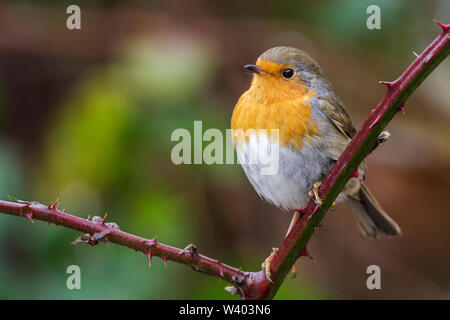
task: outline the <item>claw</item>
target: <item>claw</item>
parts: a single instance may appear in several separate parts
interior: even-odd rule
[[[314,200],[316,204],[320,207],[322,204],[323,203],[321,199],[320,200],[319,191],[319,187],[321,186],[321,182],[317,182],[313,184],[313,189],[308,193],[310,197],[314,197]]]
[[[152,261],[152,257],[153,255],[151,251],[150,251],[146,254],[149,262],[148,261],[148,266],[151,267]]]
[[[270,264],[272,260],[277,253],[278,248],[273,248],[271,253],[267,259],[263,262],[262,267],[265,273],[266,279],[271,283],[273,283],[273,281],[271,278]]]
[[[32,223],[34,223],[33,218],[33,214],[34,213],[30,212],[24,215],[29,219],[29,221]]]

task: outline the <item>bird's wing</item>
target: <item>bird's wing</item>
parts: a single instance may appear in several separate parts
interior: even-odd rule
[[[339,131],[349,140],[355,135],[356,131],[352,124],[351,120],[342,103],[338,98],[332,97],[327,97],[325,98],[319,98],[319,106],[324,113],[328,116],[331,121]]]

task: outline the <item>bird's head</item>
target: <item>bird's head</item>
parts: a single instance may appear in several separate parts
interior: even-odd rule
[[[264,97],[278,95],[280,98],[294,96],[299,94],[308,92],[314,79],[323,77],[322,71],[317,63],[306,53],[302,50],[290,47],[274,47],[264,52],[257,60],[256,64],[248,64],[243,67],[254,74],[251,89],[259,91]]]

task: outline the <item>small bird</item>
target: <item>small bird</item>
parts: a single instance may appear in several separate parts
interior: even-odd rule
[[[232,135],[238,158],[246,175],[256,191],[263,199],[280,208],[295,213],[288,232],[299,217],[299,213],[313,195],[317,204],[321,204],[317,191],[320,184],[344,150],[356,131],[342,101],[324,74],[318,63],[302,50],[290,47],[274,47],[264,52],[257,60],[256,64],[245,65],[244,68],[254,74],[250,87],[239,99],[233,112],[231,123]],[[399,226],[384,211],[363,182],[367,167],[363,161],[336,200],[347,200],[356,214],[361,233],[370,238],[377,238],[380,234],[397,235],[401,233]],[[264,172],[268,167],[276,169],[269,172]]]

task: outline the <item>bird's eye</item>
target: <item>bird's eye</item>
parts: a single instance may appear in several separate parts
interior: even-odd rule
[[[286,68],[288,69],[284,69],[282,73],[283,77],[287,79],[291,78],[294,74],[294,70],[290,68]]]

